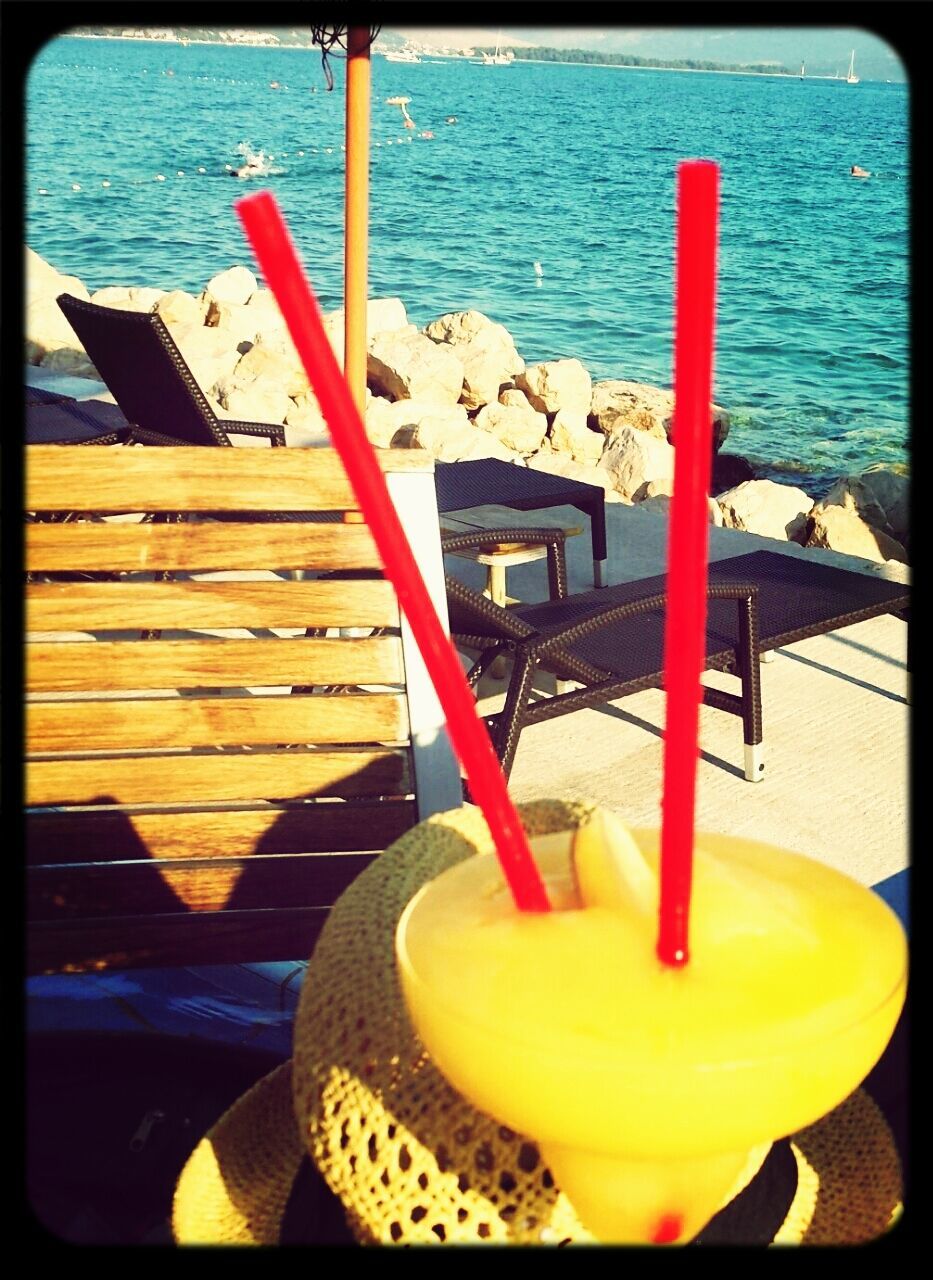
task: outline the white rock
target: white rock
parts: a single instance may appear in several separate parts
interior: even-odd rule
[[[669,516],[673,490],[673,479],[649,482],[644,488],[644,495],[637,504],[639,508],[657,513],[665,516]],[[708,497],[709,519],[714,526],[719,527],[723,526],[723,513],[718,503],[713,497]]]
[[[69,375],[102,381],[99,373],[84,351],[65,347],[59,348],[46,352],[39,362],[43,368]]]
[[[846,506],[833,504],[814,508],[806,522],[802,540],[805,546],[826,548],[879,563],[891,560],[908,563],[907,552],[901,544],[880,530],[872,527],[860,516],[854,502]]]
[[[293,447],[316,447],[329,446],[331,442],[328,426],[312,393],[290,399],[291,407],[287,410],[284,420],[286,428],[285,435],[286,445]]]
[[[512,376],[509,365],[500,348],[489,349],[477,340],[476,342],[456,344],[453,349],[462,363],[464,374],[461,402],[469,409],[478,409],[485,405],[496,402],[503,387],[511,383]]]
[[[459,400],[463,387],[463,366],[450,347],[437,344],[416,331],[396,330],[376,334],[370,343],[367,361],[367,376],[377,393],[384,393],[393,400],[404,398],[454,404]]]
[[[534,455],[527,460],[527,466],[531,469],[561,476],[605,489],[606,501],[631,502],[614,489],[611,477],[605,470],[576,461],[567,453],[553,450],[545,440],[543,447]]]
[[[25,312],[25,337],[29,343],[34,344],[29,350],[41,349],[42,354],[64,347],[83,352],[82,344],[53,296],[43,296],[27,305]]]
[[[204,294],[207,301],[225,302],[246,304],[257,288],[257,280],[253,273],[245,266],[235,266],[214,276],[205,287]]]
[[[24,272],[27,279],[31,278],[36,280],[45,279],[53,281],[59,278],[61,273],[54,267],[28,246],[24,246]]]
[[[717,496],[725,527],[743,530],[776,539],[802,542],[807,516],[813,505],[813,500],[802,489],[768,480],[750,480]]]
[[[910,480],[908,476],[883,467],[873,467],[858,475],[851,475],[837,480],[823,501],[816,505],[821,509],[833,505],[853,507],[865,522],[899,541],[909,535],[909,506]]]
[[[131,287],[130,292],[131,309],[137,310],[141,312],[149,313],[153,311],[157,303],[165,296],[167,291],[159,288],[145,287]]]
[[[91,296],[90,301],[96,305],[122,310],[140,310],[131,306],[131,286],[108,286],[96,291]]]
[[[488,458],[522,464],[522,456],[512,451],[493,434],[478,428],[470,422],[458,429],[452,429],[448,423],[442,420],[423,419],[415,431],[414,438],[419,447],[425,448],[437,459],[444,462]]]
[[[208,396],[214,386],[232,372],[240,357],[240,353],[230,345],[229,336],[219,330],[198,324],[180,324],[172,328],[171,335],[197,383]]]
[[[196,297],[182,290],[172,290],[157,299],[152,309],[170,329],[177,325],[203,324],[205,319],[201,303]]]
[[[208,301],[204,320],[205,326],[223,331],[227,336],[231,347],[241,348],[241,344],[254,345],[264,317],[261,309],[254,309],[246,304]],[[276,334],[283,332],[275,329]]]
[[[285,328],[286,324],[274,294],[269,288],[257,288],[245,304],[257,314],[257,324],[261,327],[266,327],[272,329],[280,327]]]
[[[258,381],[250,386],[236,387],[227,391],[221,405],[227,412],[227,416],[242,421],[261,423],[282,423],[293,408],[293,403],[285,392]]]
[[[399,297],[367,299],[366,308],[366,325],[367,339],[379,333],[394,331],[407,328],[409,323],[404,303]],[[327,313],[325,318],[343,328],[345,312],[342,307]]]
[[[64,293],[83,301],[91,301],[91,295],[81,280],[75,276],[67,276],[61,275],[54,284],[54,288],[51,296],[55,298]]]
[[[595,466],[601,455],[607,439],[601,432],[590,429],[587,424],[587,415],[585,410],[560,409],[554,417],[548,433],[552,449],[569,454],[575,461]]]
[[[166,295],[166,291],[160,289],[131,286],[110,286],[95,292],[90,299],[94,304],[120,310],[142,313],[152,312],[156,303]]]
[[[470,346],[475,352],[484,351],[490,356],[495,356],[511,376],[524,369],[524,362],[517,352],[512,336],[504,326],[492,320],[479,311],[472,310],[447,314],[425,326],[424,333],[435,342],[458,346]]]
[[[644,487],[652,480],[667,480],[673,476],[674,454],[672,445],[648,432],[630,427],[622,427],[608,438],[596,470],[604,470],[609,474],[614,488],[626,498],[636,500],[644,493]]]
[[[541,446],[547,432],[547,417],[529,407],[525,409],[515,405],[503,405],[497,402],[485,404],[476,415],[474,421],[475,426],[493,434],[508,448],[525,456],[535,453]]]
[[[79,278],[62,274],[27,246],[24,255],[25,300],[28,307],[43,299],[55,300],[61,293],[67,293],[84,301],[89,301],[90,295],[84,284]]]
[[[647,384],[625,380],[614,379],[597,382],[593,385],[590,411],[590,424],[609,435],[624,427],[633,427],[670,441],[672,437],[673,405],[674,399],[672,391]],[[729,414],[719,406],[712,404],[714,448],[718,449],[726,439],[729,429]]]
[[[278,351],[256,343],[240,357],[233,371],[233,380],[243,388],[258,381],[267,385],[270,390],[277,389],[287,396],[299,396],[309,390],[309,380],[299,360],[294,362]]]
[[[500,404],[507,406],[515,406],[522,409],[527,412],[538,412],[533,408],[524,391],[522,391],[515,387],[509,387],[500,391],[498,399]]]
[[[543,362],[529,366],[516,376],[515,381],[518,388],[525,391],[532,406],[541,413],[555,413],[562,408],[589,411],[592,393],[592,381],[589,373],[580,361],[575,358]]]

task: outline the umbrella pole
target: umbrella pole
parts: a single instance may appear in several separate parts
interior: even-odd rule
[[[365,408],[366,376],[366,315],[368,292],[367,270],[370,103],[371,66],[370,61],[370,33],[368,28],[352,27],[348,30],[348,49],[346,106],[345,273],[344,309],[345,313],[345,349],[344,372],[353,399],[362,416]]]

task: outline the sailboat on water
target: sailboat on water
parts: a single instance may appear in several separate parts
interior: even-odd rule
[[[514,59],[514,54],[512,50],[502,52],[500,48],[501,36],[501,30],[497,37],[495,52],[491,55],[484,51],[482,52],[483,65],[510,65]]]
[[[849,84],[858,84],[860,81],[859,77],[855,75],[854,68],[854,49],[851,54],[849,70],[845,80]]]

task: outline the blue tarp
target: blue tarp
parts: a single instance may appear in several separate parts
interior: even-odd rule
[[[31,1032],[96,1031],[154,1032],[269,1051],[285,1059],[292,1054],[292,1024],[307,962],[281,962],[259,964],[117,971],[103,974],[55,975],[29,978],[26,985],[27,1030]],[[873,886],[908,928],[909,872],[905,870]]]
[[[28,1032],[75,1031],[151,1032],[265,1050],[287,1059],[291,1054],[293,1021],[306,962],[260,964],[115,971],[103,974],[52,975],[28,978],[26,985],[26,1022]]]

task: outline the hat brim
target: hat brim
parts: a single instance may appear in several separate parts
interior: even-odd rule
[[[326,1186],[342,1206],[353,1238],[366,1242],[556,1243],[593,1240],[543,1164],[537,1145],[474,1109],[436,1069],[408,1018],[395,963],[394,936],[403,907],[427,880],[465,857],[493,849],[482,812],[468,806],[432,818],[403,835],[355,879],[329,913],[305,975],[293,1033],[293,1065],[274,1071],[229,1109],[193,1154],[176,1188],[174,1234],[178,1243],[282,1243],[287,1208],[288,1241],[313,1242],[316,1213],[294,1182],[309,1154]],[[730,1243],[855,1243],[875,1239],[887,1229],[901,1202],[901,1172],[896,1143],[881,1111],[863,1087],[822,1120],[791,1138],[790,1176],[779,1194],[769,1194],[762,1181],[775,1172],[770,1157],[759,1170],[752,1160],[719,1217],[758,1194],[768,1212],[729,1214]],[[593,807],[570,801],[537,801],[518,808],[529,836],[570,831],[587,818]],[[307,1228],[292,1231],[304,1212]]]
[[[191,1154],[176,1185],[172,1215],[173,1236],[178,1244],[278,1245],[285,1209],[305,1153],[296,1128],[291,1091],[292,1063],[289,1059],[257,1082],[225,1112]]]
[[[264,1077],[230,1107],[194,1150],[177,1182],[171,1227],[178,1245],[281,1245],[286,1212],[303,1212],[302,1206],[289,1206],[305,1155],[297,1131],[292,1095],[291,1060]],[[902,1174],[895,1141],[882,1112],[866,1090],[860,1088],[830,1114],[789,1139],[796,1168],[796,1185],[788,1208],[770,1244],[862,1244],[878,1238],[895,1222],[901,1210]],[[725,1227],[715,1240],[739,1245],[762,1242],[740,1236],[749,1215],[734,1214],[735,1232],[731,1237]],[[733,1202],[755,1195],[754,1178]]]

